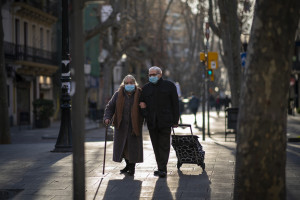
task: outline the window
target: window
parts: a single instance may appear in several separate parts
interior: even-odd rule
[[[32,25],[32,45],[34,49],[36,46],[36,26],[34,25]]]
[[[40,49],[43,49],[43,37],[44,39],[43,32],[43,28],[40,28]]]
[[[49,50],[51,50],[50,47],[50,32],[51,31],[47,30],[46,35],[47,39],[46,37],[47,41],[47,48],[46,46],[47,50],[51,51]]]
[[[15,19],[15,41],[16,45],[19,45],[20,43],[20,23],[19,19]]]
[[[7,96],[8,100],[7,98],[8,102],[8,107],[10,107],[10,97],[9,88],[10,90],[9,85],[7,85]]]
[[[27,47],[28,41],[28,27],[27,24],[28,26],[27,22],[24,22],[24,46]]]

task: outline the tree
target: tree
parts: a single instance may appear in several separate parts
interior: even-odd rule
[[[0,98],[0,144],[9,144],[11,143],[10,134],[9,122],[8,111],[8,103],[6,75],[5,65],[4,48],[4,36],[2,20],[2,12],[1,14],[2,9],[2,5],[4,5],[6,1],[1,1],[0,6],[0,93],[1,91]]]
[[[287,109],[290,68],[292,61],[292,56],[296,29],[299,21],[300,11],[300,0],[289,0],[285,1],[275,0],[262,0],[256,2],[255,11],[247,57],[246,66],[242,88],[237,132],[237,147],[235,177],[234,199],[286,199],[285,180],[286,146]]]
[[[214,33],[222,40],[222,50],[223,54],[221,54],[222,59],[228,71],[228,75],[231,91],[232,106],[237,108],[239,101],[240,94],[241,76],[241,67],[240,50],[241,46],[240,37],[239,23],[237,13],[237,0],[218,0],[218,4],[220,15],[221,20],[218,27],[214,22],[212,8],[213,10],[212,1],[213,0],[209,0],[209,24]]]
[[[85,39],[87,40],[100,34],[102,41],[102,47],[109,53],[103,65],[103,86],[103,93],[100,108],[104,109],[107,99],[111,98],[112,92],[111,94],[112,71],[113,67],[120,59],[124,53],[127,55],[127,60],[131,60],[142,65],[147,61],[152,64],[164,65],[166,59],[164,55],[165,51],[164,47],[165,43],[165,34],[163,29],[167,13],[172,1],[166,2],[159,0],[154,1],[144,0],[140,1],[132,0],[128,1],[110,0],[108,5],[111,5],[112,11],[107,20],[98,24],[93,28],[85,32]]]

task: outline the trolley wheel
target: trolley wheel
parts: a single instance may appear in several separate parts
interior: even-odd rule
[[[204,172],[205,168],[205,163],[204,163],[202,164],[201,165],[201,166]]]
[[[178,162],[177,163],[177,170],[178,168],[179,170],[182,165],[182,163]]]

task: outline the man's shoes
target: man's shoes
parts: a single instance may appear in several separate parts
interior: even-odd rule
[[[159,176],[161,178],[165,178],[167,174],[165,171],[161,171],[157,170],[159,171],[154,171],[154,176]]]
[[[165,178],[167,174],[166,172],[162,171],[159,172],[159,177],[161,178]]]

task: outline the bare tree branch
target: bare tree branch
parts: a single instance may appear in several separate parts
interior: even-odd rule
[[[215,34],[220,38],[220,31],[219,27],[216,26],[213,18],[213,14],[212,10],[213,6],[212,4],[212,0],[209,0],[209,23],[210,27]]]

